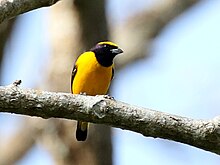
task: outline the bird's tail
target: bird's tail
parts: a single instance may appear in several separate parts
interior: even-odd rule
[[[89,122],[85,122],[79,121],[77,123],[76,135],[76,139],[79,141],[85,141],[87,137],[88,123]]]

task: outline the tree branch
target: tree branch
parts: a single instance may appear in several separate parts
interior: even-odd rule
[[[112,34],[113,40],[117,42],[123,49],[126,53],[126,57],[119,57],[115,63],[117,67],[122,68],[128,64],[133,62],[138,59],[142,59],[146,57],[150,56],[150,51],[152,44],[152,40],[158,36],[166,25],[167,25],[176,17],[184,12],[198,2],[200,0],[186,0],[182,1],[178,0],[165,0],[161,1],[150,8],[148,8],[133,15],[126,20],[124,24],[112,27]],[[133,42],[127,42],[131,40]]]
[[[129,130],[143,134],[145,136],[156,137],[177,141],[209,151],[220,154],[220,117],[217,117],[212,120],[196,120],[184,117],[182,117],[144,108],[134,106],[124,103],[106,98],[102,96],[91,96],[75,95],[64,93],[58,93],[41,91],[37,90],[23,89],[15,85],[11,85],[4,87],[0,87],[0,112],[6,112],[41,117],[46,119],[53,117],[87,121],[95,123],[104,124],[120,128]]]
[[[9,19],[23,13],[36,9],[43,7],[51,6],[52,5],[59,1],[60,0],[0,0],[0,22],[1,24],[4,20]]]

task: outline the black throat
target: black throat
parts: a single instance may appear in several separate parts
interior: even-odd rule
[[[113,64],[113,60],[114,56],[109,52],[105,52],[97,50],[93,50],[93,51],[95,54],[97,60],[99,64],[105,67],[109,67]]]

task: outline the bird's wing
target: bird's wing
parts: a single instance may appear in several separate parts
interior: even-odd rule
[[[111,81],[113,79],[114,75],[114,68],[112,66],[112,74]]]
[[[71,76],[71,85],[70,83],[71,87],[71,92],[73,93],[72,87],[73,85],[73,81],[77,71],[77,69],[76,65],[74,65]]]

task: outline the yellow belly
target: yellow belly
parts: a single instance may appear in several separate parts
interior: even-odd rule
[[[111,80],[112,76],[112,66],[110,67],[104,67],[99,64],[96,60],[95,55],[91,52],[89,55],[88,51],[84,56],[84,54],[80,56],[76,63],[77,71],[73,81],[72,88],[73,93],[76,94],[82,93],[84,92],[88,95],[97,95],[106,94],[110,85]]]

